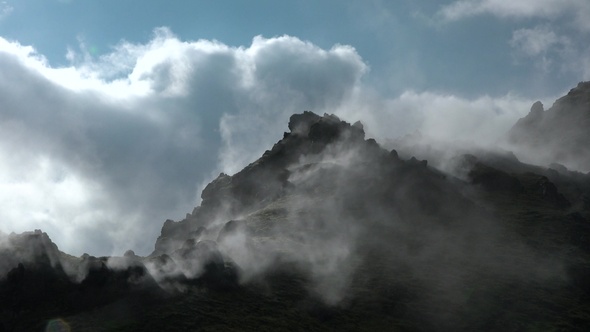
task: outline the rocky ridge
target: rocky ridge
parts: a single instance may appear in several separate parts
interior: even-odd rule
[[[222,304],[224,322],[258,316],[260,311],[275,310],[291,324],[308,323],[319,328],[348,329],[354,321],[356,329],[394,326],[402,330],[505,330],[534,323],[543,327],[588,327],[588,321],[575,320],[590,312],[587,302],[590,291],[584,281],[589,275],[590,250],[586,240],[590,210],[590,176],[569,170],[559,163],[545,168],[520,162],[514,155],[475,152],[456,156],[449,171],[441,172],[425,160],[400,158],[396,150],[385,150],[374,139],[366,139],[361,122],[350,124],[333,115],[305,112],[291,116],[285,136],[258,159],[234,175],[221,174],[202,191],[202,203],[180,221],[166,220],[152,254],[142,258],[129,251],[119,257],[72,257],[60,251],[44,232],[38,231],[16,235],[0,235],[0,267],[6,271],[6,277],[0,277],[0,316],[4,329],[30,327],[41,331],[50,317],[65,316],[84,327],[82,313],[91,310],[107,322],[119,321],[108,307],[123,302],[133,320],[133,330],[161,328],[162,315],[168,312],[179,323],[192,322],[191,328],[204,328],[203,318],[213,314],[179,316],[179,310],[207,310],[202,306]],[[258,311],[231,317],[231,311],[250,310],[232,303],[252,299]],[[546,115],[537,103],[529,122]],[[36,325],[21,325],[30,315],[38,316]],[[271,326],[284,326],[282,321],[264,321]],[[179,300],[183,305],[166,306]],[[37,308],[32,314],[26,308]]]
[[[523,154],[531,155],[533,160],[547,164],[552,163],[561,163],[586,172],[590,170],[590,153],[588,147],[590,143],[590,133],[587,129],[590,125],[590,82],[580,82],[576,87],[572,89],[564,96],[558,99],[548,110],[544,110],[543,105],[539,102],[534,103],[528,115],[518,120],[508,134],[508,141]]]

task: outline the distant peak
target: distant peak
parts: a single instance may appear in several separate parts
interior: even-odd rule
[[[300,114],[295,114],[291,116],[288,126],[292,134],[294,134],[307,137],[314,140],[329,142],[335,139],[345,132],[350,134],[355,137],[359,137],[363,139],[365,134],[362,123],[358,121],[353,125],[341,120],[337,115],[324,113],[322,117],[310,111],[305,111]]]
[[[533,113],[539,113],[544,112],[544,108],[543,104],[539,101],[536,101],[531,107],[530,112]]]
[[[590,94],[590,81],[585,81],[587,82],[579,82],[577,86],[571,89],[566,96],[562,97],[561,99],[573,98],[575,100],[579,98],[580,97],[587,99]]]
[[[291,133],[298,134],[304,134],[304,135],[308,133],[311,125],[319,121],[322,117],[312,112],[308,111],[304,111],[303,113],[299,114],[295,114],[291,116],[289,122],[288,127]]]
[[[520,153],[529,155],[540,162],[547,164],[552,163],[560,163],[572,168],[585,170],[590,167],[590,154],[587,148],[590,137],[587,127],[590,122],[590,82],[580,82],[565,95],[557,99],[549,109],[544,110],[542,103],[538,101],[533,104],[528,115],[518,120],[509,133],[508,141],[517,144],[517,148],[521,149]]]
[[[572,89],[573,90],[590,90],[590,81],[581,81],[583,82],[579,82],[576,88]]]

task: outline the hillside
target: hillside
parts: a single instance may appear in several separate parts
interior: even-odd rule
[[[373,139],[367,139],[361,123],[348,124],[334,115],[293,114],[284,137],[258,159],[234,175],[221,174],[202,191],[202,203],[180,221],[166,220],[151,255],[141,258],[130,251],[119,257],[73,257],[61,252],[42,231],[0,236],[0,331],[24,331],[43,330],[49,326],[80,331],[277,330],[506,331],[551,330],[586,331],[590,326],[590,247],[587,240],[590,235],[590,175],[555,166],[551,168],[522,163],[512,155],[477,152],[455,156],[444,172],[423,160],[402,157],[396,150],[385,150]]]
[[[587,129],[590,125],[590,82],[580,82],[577,86],[569,91],[567,95],[560,98],[549,109],[545,110],[541,102],[537,102],[532,106],[529,114],[517,122],[510,131],[508,139],[514,146],[516,150],[520,150],[523,154],[534,155],[533,160],[546,164],[553,163],[561,163],[573,168],[587,172],[590,171],[590,151],[588,147],[590,143],[590,133]]]

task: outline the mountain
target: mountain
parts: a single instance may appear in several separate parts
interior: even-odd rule
[[[129,251],[120,257],[72,257],[60,251],[42,231],[0,236],[0,331],[32,331],[53,328],[94,331],[263,330],[331,330],[458,331],[554,330],[585,331],[590,327],[590,272],[590,176],[558,165],[545,167],[522,163],[514,154],[491,151],[465,151],[433,162],[413,157],[411,137],[398,150],[387,150],[365,134],[362,123],[350,124],[333,115],[305,112],[291,116],[285,136],[258,159],[234,175],[221,174],[203,189],[201,204],[180,221],[166,220],[151,255],[142,258]]]
[[[561,163],[585,171],[590,171],[590,132],[588,128],[590,124],[590,82],[580,82],[575,88],[571,89],[567,95],[560,98],[546,111],[540,101],[534,103],[528,115],[520,119],[510,130],[508,139],[517,149],[534,156],[534,160],[546,163]]]

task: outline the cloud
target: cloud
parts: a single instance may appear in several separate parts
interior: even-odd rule
[[[441,18],[443,22],[452,22],[475,16],[488,14],[503,19],[513,19],[517,25],[527,24],[532,21],[535,25],[531,27],[527,26],[515,29],[512,34],[512,38],[508,42],[515,51],[514,55],[517,63],[524,59],[531,62],[545,76],[550,75],[554,77],[575,74],[579,80],[586,80],[590,78],[589,58],[588,53],[589,49],[585,42],[590,32],[590,22],[587,18],[590,14],[590,2],[583,0],[550,0],[534,1],[530,0],[522,1],[492,0],[460,0],[441,7],[437,13],[436,17]]]
[[[510,41],[510,45],[516,50],[516,56],[536,61],[536,66],[546,73],[551,71],[555,65],[554,62],[559,61],[569,63],[571,59],[566,59],[569,53],[574,51],[572,41],[567,37],[559,35],[552,29],[548,26],[537,26],[531,29],[526,28],[515,30]]]
[[[158,28],[148,43],[141,44],[122,41],[108,53],[97,57],[85,51],[84,41],[78,48],[68,50],[69,66],[53,67],[33,47],[0,38],[0,101],[0,204],[5,207],[0,213],[3,232],[43,229],[65,251],[76,255],[86,252],[95,255],[120,254],[130,248],[141,254],[150,253],[165,218],[179,219],[199,203],[200,189],[220,171],[234,173],[256,159],[281,137],[290,115],[306,110],[335,113],[349,121],[363,120],[369,135],[381,139],[392,138],[419,130],[440,138],[492,142],[528,111],[531,101],[512,95],[497,98],[484,96],[472,100],[433,92],[406,92],[398,96],[383,96],[362,81],[370,69],[353,47],[339,44],[327,50],[292,36],[267,38],[255,37],[249,46],[232,47],[212,40],[181,41],[167,28]]]
[[[4,19],[10,15],[13,11],[14,9],[8,2],[4,1],[3,1],[1,2],[0,3],[0,21]]]
[[[540,18],[552,20],[564,17],[573,17],[572,23],[579,29],[583,31],[590,31],[590,23],[587,19],[590,13],[590,3],[584,0],[527,0],[521,1],[499,0],[459,0],[448,5],[442,6],[438,13],[444,20],[450,21],[454,21],[469,17],[485,14],[489,14],[503,18]]]
[[[517,62],[523,60],[533,63],[544,74],[561,75],[565,73],[570,73],[575,74],[582,80],[590,79],[589,55],[590,47],[583,43],[576,42],[580,37],[574,37],[559,33],[553,28],[547,25],[540,25],[533,28],[524,28],[515,30],[509,43],[513,47],[515,58]]]
[[[284,37],[270,41],[257,37],[247,53],[254,61],[247,63],[245,84],[253,91],[242,102],[238,112],[225,114],[221,119],[220,128],[223,144],[220,159],[221,168],[229,174],[236,172],[257,158],[276,141],[281,138],[281,133],[285,130],[290,115],[307,110],[318,112],[332,112],[343,103],[347,103],[353,89],[360,84],[361,77],[368,69],[360,57],[352,47],[337,45],[327,51],[292,37]]]
[[[207,224],[208,220],[198,220],[196,225],[208,227],[197,237],[207,236],[220,239],[218,248],[240,266],[241,275],[246,279],[258,276],[279,261],[294,261],[306,268],[310,274],[313,293],[317,292],[326,303],[334,305],[354,294],[354,288],[349,287],[354,281],[357,269],[368,272],[366,263],[378,257],[375,250],[383,253],[386,261],[428,284],[429,292],[440,294],[451,304],[473,285],[472,270],[465,266],[474,266],[477,271],[499,276],[520,279],[524,277],[544,281],[553,278],[559,278],[562,267],[553,257],[547,259],[538,257],[493,218],[469,203],[453,186],[437,177],[430,177],[420,168],[395,168],[393,159],[383,165],[383,155],[362,140],[350,139],[356,135],[341,135],[341,140],[334,141],[323,148],[316,126],[311,150],[306,148],[310,142],[297,135],[287,136],[281,146],[302,147],[297,150],[308,152],[289,165],[289,193],[257,212],[239,217],[224,226],[224,231],[218,231],[221,225]],[[422,117],[429,119],[424,128],[442,125],[442,130],[448,130],[450,125],[441,121],[461,122],[455,118],[446,119],[459,107],[475,107],[474,115],[470,116],[466,110],[458,110],[456,117],[479,118],[484,123],[494,115],[485,116],[485,109],[500,110],[514,102],[507,97],[497,102],[486,96],[477,101],[468,101],[455,97],[430,94],[407,93],[390,102],[408,106],[400,112],[424,106],[439,106],[435,110],[423,112]],[[383,129],[394,124],[386,115],[382,115]],[[247,224],[251,227],[261,237],[253,242]],[[466,124],[455,127],[462,130],[476,122],[468,118]],[[388,264],[379,264],[379,273],[383,273]],[[281,159],[281,147],[277,147],[276,161]],[[437,282],[433,284],[427,275],[436,277]],[[441,114],[433,117],[429,112]],[[365,256],[369,247],[371,254]],[[483,125],[472,130],[481,130]]]
[[[511,45],[521,50],[525,55],[534,56],[545,53],[556,44],[560,42],[560,39],[554,31],[553,31],[548,27],[539,26],[532,29],[519,29],[513,32],[513,36],[511,41]]]
[[[0,83],[0,98],[4,101],[0,113],[0,168],[4,171],[0,184],[4,189],[0,198],[2,205],[11,207],[0,211],[3,231],[21,231],[40,228],[48,232],[63,250],[76,254],[88,251],[93,255],[119,253],[131,248],[143,254],[149,253],[165,218],[179,218],[197,204],[197,188],[200,182],[209,181],[209,175],[227,160],[219,151],[230,145],[258,152],[277,138],[285,123],[274,127],[280,116],[306,109],[323,109],[339,102],[357,82],[366,67],[353,47],[336,45],[328,51],[293,37],[255,38],[249,47],[230,47],[214,40],[181,41],[166,28],[155,30],[153,39],[144,45],[122,41],[109,53],[99,57],[88,56],[82,44],[79,51],[69,50],[70,66],[55,68],[31,47],[0,38],[0,73],[4,79]],[[231,122],[232,117],[241,116],[255,121],[258,126],[242,129],[270,133],[265,143],[242,136],[239,128],[228,129],[223,124]]]
[[[472,99],[468,99],[453,95],[430,92],[407,91],[396,97],[385,98],[366,89],[356,91],[350,101],[337,110],[338,115],[350,121],[362,120],[368,135],[383,141],[419,131],[435,139],[445,141],[468,141],[483,145],[494,145],[518,119],[527,113],[533,100],[513,94],[498,97],[482,96]]]

